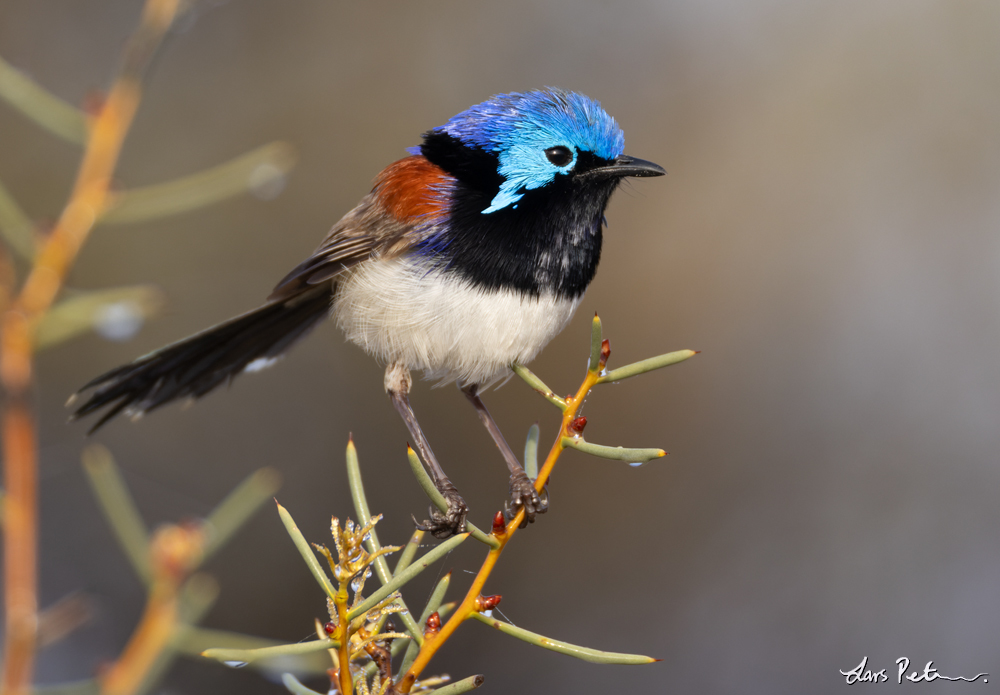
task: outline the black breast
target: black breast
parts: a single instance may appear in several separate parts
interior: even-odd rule
[[[575,298],[582,295],[593,278],[600,258],[604,210],[618,180],[575,179],[572,175],[558,175],[552,183],[542,188],[526,191],[517,204],[488,214],[483,214],[497,193],[502,179],[497,173],[498,162],[494,154],[468,148],[446,134],[429,133],[422,149],[424,155],[458,179],[452,198],[449,225],[420,246],[422,251],[437,258],[441,267],[466,279],[475,285],[489,290],[508,289],[535,296],[548,291],[562,297]]]

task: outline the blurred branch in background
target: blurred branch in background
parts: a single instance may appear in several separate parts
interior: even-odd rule
[[[0,96],[30,119],[53,134],[68,141],[84,145],[88,138],[87,114],[48,92],[28,77],[0,57]]]
[[[271,199],[282,190],[286,176],[296,161],[292,146],[282,142],[273,142],[210,169],[165,183],[127,190],[113,195],[111,207],[101,216],[100,222],[115,224],[142,222],[194,210],[248,191],[263,199]]]
[[[14,295],[3,317],[0,350],[0,377],[7,395],[4,416],[4,481],[6,497],[4,512],[4,576],[5,634],[2,693],[13,695],[27,694],[30,689],[38,630],[37,571],[37,436],[34,416],[28,402],[32,376],[35,329],[55,299],[67,273],[105,203],[118,154],[141,97],[141,76],[177,12],[177,0],[148,0],[139,27],[126,48],[121,70],[89,131],[83,158],[70,199],[37,256],[20,292]],[[39,91],[24,90],[24,81],[15,79],[16,93],[33,95],[37,105]],[[11,72],[5,72],[9,87]],[[25,99],[18,102],[24,112]],[[25,112],[35,118],[37,111]]]
[[[110,340],[120,341],[129,339],[140,329],[145,320],[157,314],[165,304],[165,298],[157,288],[147,285],[134,286],[84,292],[79,292],[52,307],[38,322],[35,333],[35,350],[39,351],[59,344],[91,330]]]
[[[33,258],[35,253],[34,226],[29,217],[21,208],[8,190],[0,182],[0,233],[10,249],[22,258],[29,261]]]
[[[219,594],[215,580],[196,571],[279,489],[280,481],[276,472],[268,469],[258,471],[247,478],[201,522],[165,525],[152,534],[148,531],[113,459],[106,449],[97,445],[86,448],[83,458],[84,468],[102,510],[137,575],[147,587],[148,597],[143,615],[121,657],[100,676],[97,691],[106,695],[127,695],[147,692],[166,670],[178,654],[191,654],[208,639],[196,626]],[[268,640],[210,630],[211,639],[234,647],[267,646]]]
[[[153,57],[181,9],[179,0],[147,0],[139,25],[125,47],[119,72],[107,95],[92,116],[54,96],[0,58],[0,98],[49,132],[84,147],[82,160],[68,201],[50,232],[44,235],[8,189],[0,182],[0,280],[0,379],[7,395],[3,415],[4,503],[3,507],[5,623],[2,694],[21,695],[30,692],[35,650],[40,645],[37,588],[38,507],[37,502],[37,432],[30,400],[34,354],[92,329],[110,340],[126,340],[163,306],[163,296],[153,287],[141,286],[78,292],[55,304],[79,251],[98,222],[127,224],[190,211],[247,191],[266,200],[278,194],[295,159],[290,145],[273,142],[208,170],[165,183],[127,191],[111,190],[120,151],[142,97],[142,81]],[[260,473],[238,489],[204,525],[167,527],[150,538],[105,453],[90,450],[88,467],[94,487],[135,569],[151,589],[146,612],[126,650],[98,685],[88,682],[63,688],[59,692],[140,692],[167,666],[174,652],[205,642],[193,625],[212,603],[217,590],[213,581],[191,572],[233,534],[259,504],[259,492],[275,488],[274,474]],[[17,289],[17,272],[11,253],[28,266],[23,286]],[[247,644],[247,638],[236,638],[234,644]]]

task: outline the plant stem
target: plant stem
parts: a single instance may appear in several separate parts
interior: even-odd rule
[[[339,662],[338,681],[342,695],[352,695],[354,691],[352,675],[350,669],[350,620],[347,614],[348,593],[347,589],[348,581],[340,581],[339,589],[334,600],[338,616],[339,625],[338,636],[340,641],[339,650]]]
[[[4,568],[6,631],[4,655],[3,693],[19,694],[29,692],[33,668],[38,621],[37,610],[37,469],[35,463],[37,456],[37,442],[33,419],[23,398],[11,398],[4,412],[3,434],[5,502],[4,507]]]
[[[522,508],[507,524],[501,534],[490,534],[499,542],[499,546],[491,549],[462,602],[451,617],[433,638],[426,638],[416,659],[397,684],[398,693],[408,693],[422,672],[436,652],[465,620],[478,611],[477,606],[478,599],[503,550],[520,527],[525,513]],[[566,399],[559,432],[534,484],[538,493],[543,490],[559,457],[565,449],[563,438],[573,436],[570,427],[591,388],[600,380],[600,374],[606,364],[609,353],[605,340],[598,363],[591,365],[583,382],[574,396]]]
[[[26,695],[30,690],[37,630],[37,440],[33,418],[27,403],[31,384],[35,326],[54,301],[72,264],[108,199],[108,189],[124,138],[131,124],[141,96],[141,79],[147,65],[178,10],[178,0],[147,0],[140,25],[125,50],[122,68],[90,130],[84,154],[69,201],[37,257],[21,291],[2,316],[0,347],[0,377],[9,399],[4,414],[4,477],[7,493],[4,515],[4,601],[6,613],[3,677],[0,690],[3,695]]]
[[[101,695],[129,695],[135,692],[143,682],[145,675],[155,663],[158,657],[172,638],[178,626],[178,600],[176,586],[166,587],[157,585],[151,592],[143,615],[137,628],[123,652],[118,662],[113,665],[101,682]]]

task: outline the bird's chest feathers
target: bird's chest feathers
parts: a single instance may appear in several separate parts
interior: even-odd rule
[[[402,361],[411,369],[424,370],[427,378],[485,384],[504,376],[510,364],[529,362],[569,322],[581,298],[566,298],[547,291],[534,296],[508,289],[485,289],[456,274],[432,268],[418,255],[361,264],[339,281],[333,314],[348,339],[386,362]]]
[[[492,200],[493,190],[489,188],[474,188],[458,182],[451,192],[447,221],[434,225],[415,246],[414,253],[447,272],[458,275],[483,290],[509,290],[535,296],[550,293],[568,299],[580,298],[595,275],[601,252],[603,210],[611,191],[532,190],[525,193],[517,202],[499,210],[484,212]]]

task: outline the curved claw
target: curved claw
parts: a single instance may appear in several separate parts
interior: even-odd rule
[[[453,486],[449,482],[441,492],[449,504],[446,512],[442,512],[434,507],[429,508],[430,519],[419,523],[414,516],[413,518],[416,528],[423,531],[431,533],[435,538],[444,539],[464,532],[466,528],[466,519],[468,512],[468,507],[464,500]]]
[[[537,514],[544,514],[548,509],[548,499],[547,488],[539,494],[535,489],[533,484],[522,469],[511,475],[510,484],[510,500],[505,503],[505,515],[508,520],[512,518],[523,508],[525,512],[520,528],[524,528],[528,523],[533,523]]]

